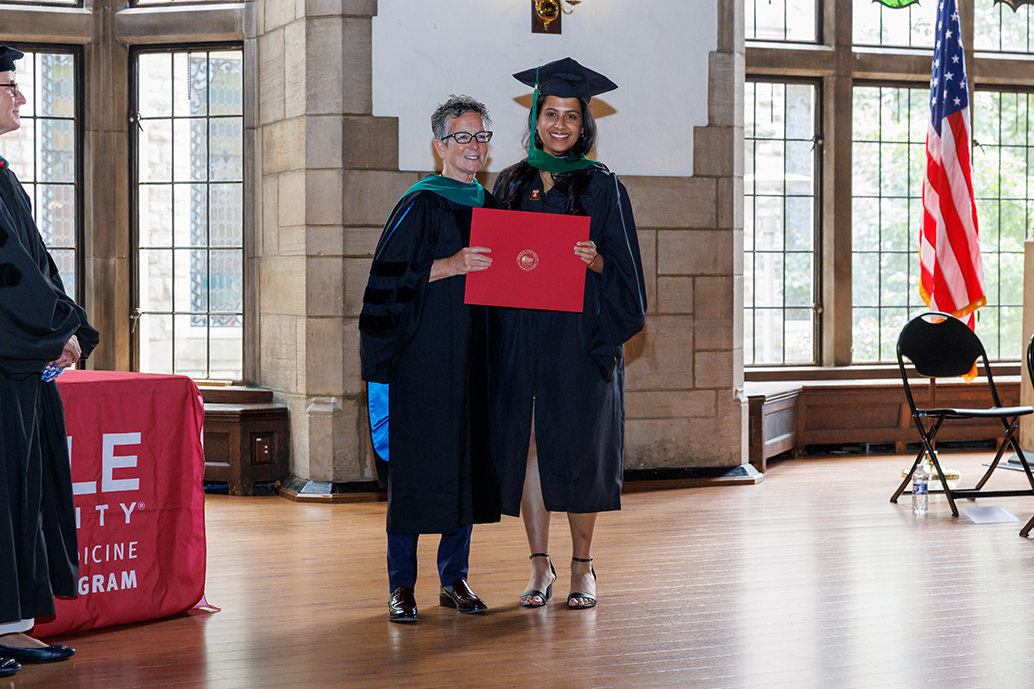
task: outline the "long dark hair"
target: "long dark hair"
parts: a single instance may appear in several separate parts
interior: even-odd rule
[[[501,207],[508,210],[519,210],[524,190],[529,186],[538,170],[523,160],[503,170],[495,185],[496,195]],[[554,182],[558,190],[564,194],[566,199],[565,213],[571,215],[588,215],[581,203],[581,198],[588,186],[591,175],[591,167],[589,169],[554,175]],[[565,157],[581,158],[595,147],[598,134],[597,126],[587,101],[579,98],[582,114],[582,124],[578,139]],[[541,149],[544,144],[531,124],[537,122],[545,101],[544,96],[539,99],[534,115],[534,120],[530,119],[522,141],[526,149],[529,141],[534,135],[535,147]]]

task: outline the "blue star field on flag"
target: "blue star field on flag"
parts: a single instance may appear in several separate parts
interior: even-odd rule
[[[964,57],[958,11],[955,0],[940,0],[938,7],[931,85],[931,120],[937,130],[945,117],[968,107],[969,103]]]

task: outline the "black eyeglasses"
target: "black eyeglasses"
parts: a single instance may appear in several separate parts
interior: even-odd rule
[[[493,132],[489,131],[482,131],[474,134],[467,132],[458,132],[442,137],[441,141],[445,142],[447,139],[452,138],[459,144],[463,145],[469,143],[475,139],[480,143],[487,143],[492,139]]]
[[[18,86],[16,82],[10,82],[12,83],[0,84],[0,88],[6,88],[12,96],[16,96],[18,90]]]

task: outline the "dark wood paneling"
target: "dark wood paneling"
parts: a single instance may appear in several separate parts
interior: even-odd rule
[[[762,472],[768,458],[789,450],[799,453],[811,445],[872,444],[894,443],[897,452],[903,452],[906,444],[919,441],[901,381],[805,381],[794,387],[747,383],[750,419],[750,462]],[[972,385],[962,382],[938,383],[933,389],[923,380],[912,384],[917,406],[965,407],[976,408],[991,406],[992,402],[986,382],[979,378]],[[939,440],[956,441],[1002,440],[1005,431],[998,420],[964,420],[946,422],[937,436]],[[1003,404],[1009,406],[1020,404],[1019,378],[1010,376],[995,380]],[[788,430],[789,423],[795,424],[792,431]]]
[[[796,445],[797,429],[797,410],[801,391],[800,387],[781,390],[769,390],[763,393],[754,394],[749,397],[749,461],[760,472],[766,471],[768,458],[794,449]]]
[[[269,404],[273,402],[273,391],[265,389],[239,386],[199,386],[199,390],[205,403],[234,404]]]
[[[205,403],[205,481],[226,481],[231,495],[252,495],[255,482],[283,481],[287,476],[289,453],[289,430],[288,411],[286,407],[270,404],[235,404]]]

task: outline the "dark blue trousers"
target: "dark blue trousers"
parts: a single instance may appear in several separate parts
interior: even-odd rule
[[[387,561],[389,581],[389,593],[400,586],[414,586],[417,578],[417,554],[418,534],[399,534],[387,533]],[[439,576],[441,586],[450,586],[458,579],[467,579],[472,525],[460,527],[456,534],[441,536],[437,557]]]

